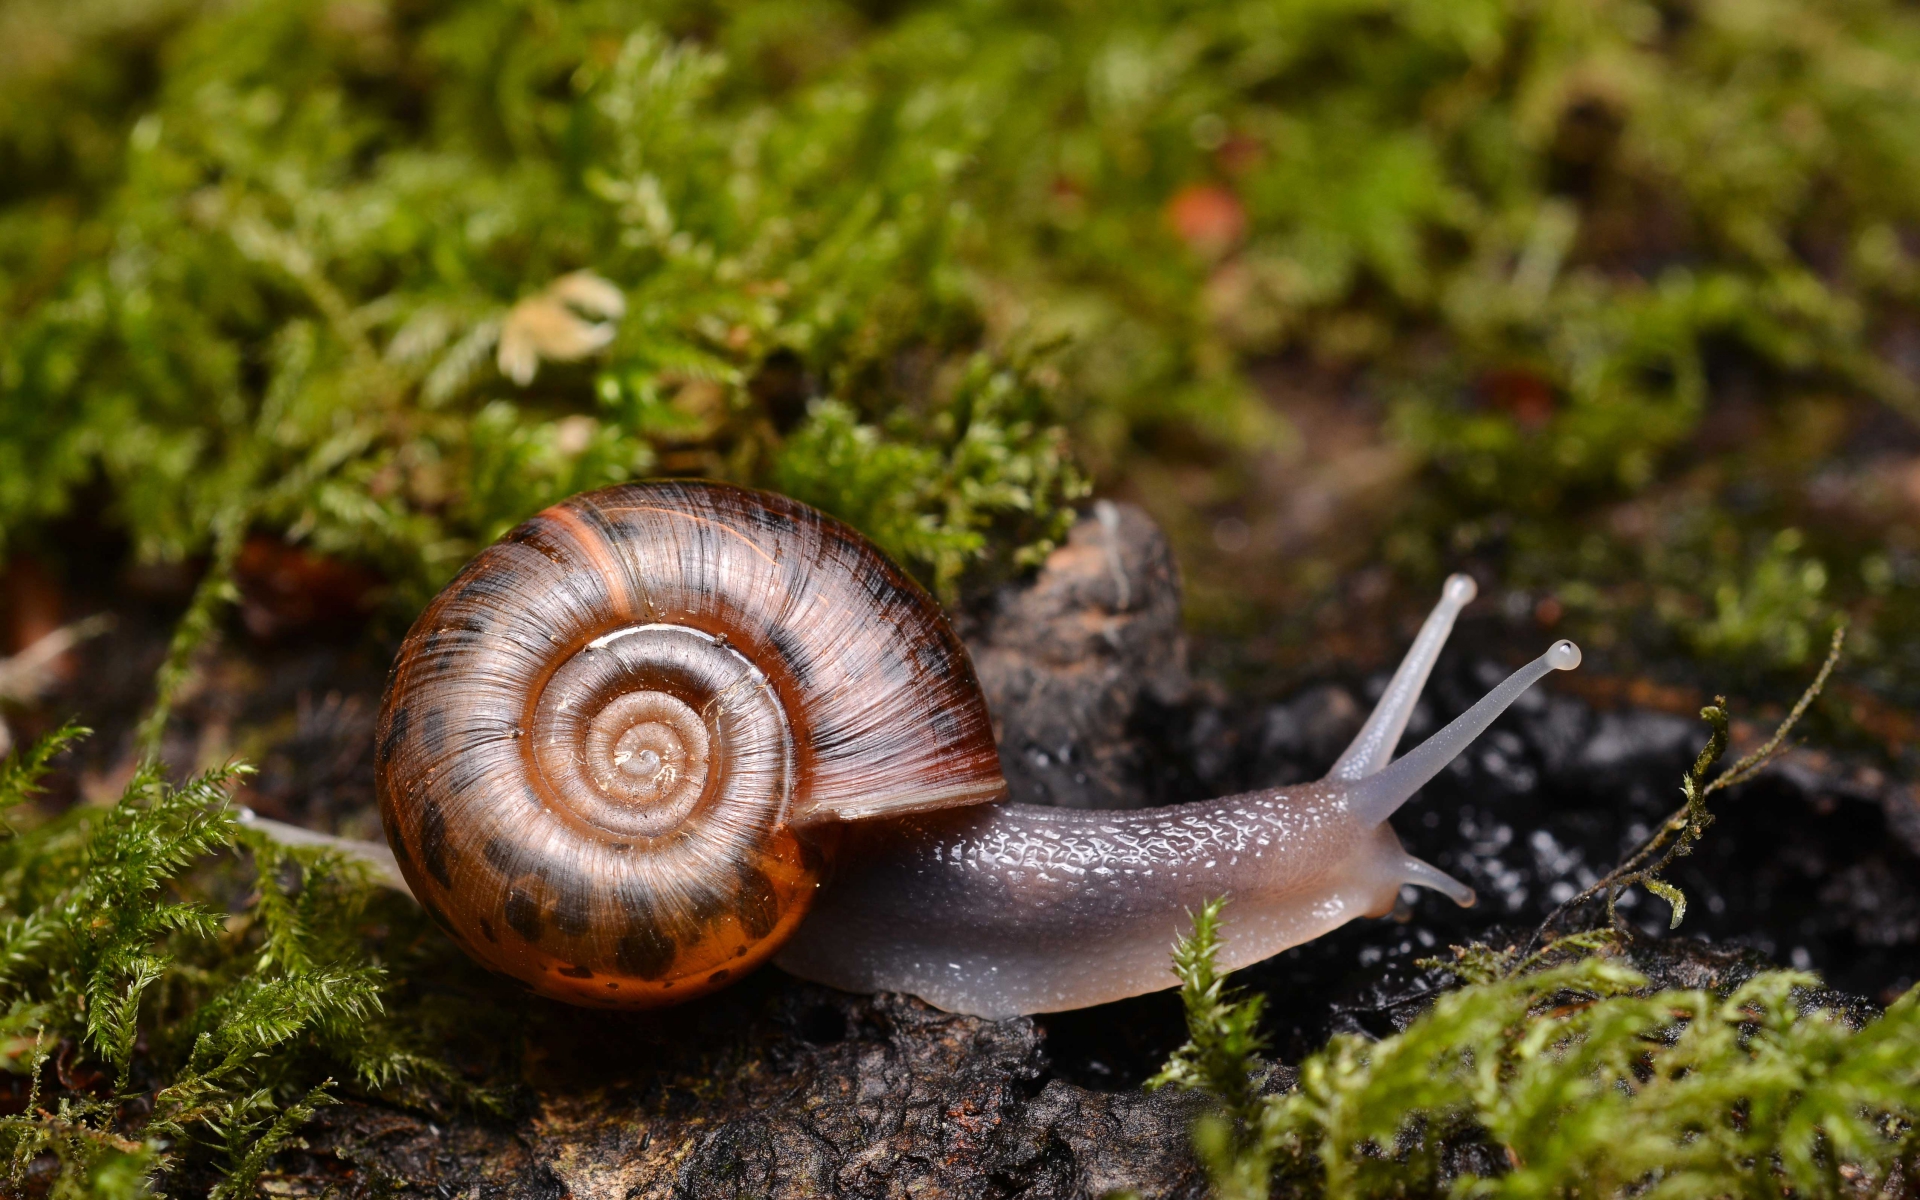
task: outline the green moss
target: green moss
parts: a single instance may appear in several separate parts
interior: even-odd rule
[[[61,263],[47,246],[22,247],[0,272],[12,309],[4,368],[0,528],[15,539],[71,504],[76,488],[103,473],[142,554],[171,558],[205,548],[226,513],[386,567],[414,603],[478,545],[537,508],[575,490],[664,468],[757,480],[823,480],[838,474],[839,417],[803,418],[790,438],[777,430],[809,399],[879,427],[907,458],[813,489],[943,584],[984,555],[996,514],[1011,516],[996,543],[1046,540],[1076,488],[1048,407],[1005,351],[976,364],[980,311],[967,295],[953,242],[972,224],[958,186],[978,133],[949,114],[901,114],[910,96],[874,84],[820,83],[781,108],[723,93],[731,79],[719,53],[660,33],[640,7],[470,7],[439,12],[419,28],[371,8],[364,27],[337,28],[338,8],[316,3],[197,11],[168,41],[166,69],[145,113],[122,129],[125,156],[111,184],[22,197],[8,213],[17,223],[50,206],[82,206],[99,250]],[[614,281],[626,318],[590,367],[573,365],[590,320],[547,284],[583,267]],[[764,398],[769,363],[792,376],[791,396]],[[930,443],[947,445],[932,479],[917,468]],[[921,364],[919,379],[893,381],[903,355]],[[522,346],[520,366],[496,373],[511,344]]]
[[[54,1196],[130,1196],[190,1166],[224,1175],[220,1195],[245,1195],[268,1157],[330,1096],[331,1075],[374,1093],[446,1074],[385,1011],[386,975],[364,942],[363,911],[372,890],[354,866],[333,855],[288,849],[238,826],[228,810],[225,791],[236,770],[216,771],[174,788],[152,767],[142,768],[111,808],[81,807],[50,821],[22,820],[47,760],[81,731],[68,729],[9,759],[0,782],[0,809],[20,824],[0,840],[0,1066],[27,1079],[24,1113],[0,1118],[0,1157],[16,1190],[37,1158],[52,1155]],[[250,869],[208,867],[237,851]]]
[[[1221,1098],[1221,1114],[1202,1123],[1195,1140],[1219,1197],[1265,1197],[1280,1178],[1303,1194],[1349,1197],[1447,1193],[1459,1196],[1838,1196],[1885,1180],[1897,1163],[1910,1173],[1920,1153],[1911,1131],[1920,1114],[1920,989],[1909,993],[1863,1029],[1807,1001],[1818,979],[1800,972],[1765,971],[1725,995],[1686,990],[1651,991],[1642,975],[1596,956],[1519,974],[1494,975],[1445,995],[1403,1032],[1379,1041],[1343,1034],[1302,1063],[1292,1089],[1255,1096],[1252,1090],[1268,1073],[1248,1032],[1257,1021],[1258,1001],[1223,993],[1211,960],[1220,909],[1204,909],[1176,958],[1192,1038],[1155,1083],[1203,1089]],[[1489,1143],[1508,1169],[1484,1175],[1441,1154],[1446,1144]]]
[[[1915,413],[1920,401],[1894,358],[1920,282],[1909,238],[1920,194],[1919,20],[1894,3],[1647,6],[1630,0],[1414,10],[1384,4],[919,5],[883,21],[835,4],[449,2],[412,6],[154,1],[102,8],[20,0],[0,112],[0,536],[29,544],[97,478],[144,556],[200,552],[237,496],[248,522],[385,568],[405,609],[501,528],[568,491],[663,469],[810,488],[945,587],[996,547],[1042,546],[1076,489],[1051,426],[1071,431],[1073,457],[1110,482],[1146,459],[1233,468],[1183,495],[1222,500],[1287,430],[1247,385],[1244,363],[1283,354],[1362,374],[1369,392],[1393,400],[1395,436],[1431,464],[1427,495],[1389,546],[1416,572],[1439,545],[1510,547],[1515,580],[1596,598],[1602,617],[1644,603],[1643,580],[1702,650],[1789,664],[1805,652],[1809,608],[1853,604],[1902,574],[1816,522],[1786,570],[1740,557],[1795,514],[1699,520],[1639,547],[1596,528],[1590,510],[1679,478],[1716,375],[1733,369],[1767,405],[1835,391]],[[582,269],[612,281],[626,302],[609,344],[573,363],[547,357],[524,384],[494,368],[495,353],[553,281]],[[962,469],[943,461],[972,437],[963,377],[1046,379]],[[1725,585],[1698,604],[1702,554]]]
[[[892,440],[874,426],[861,423],[851,407],[835,401],[816,402],[780,452],[769,477],[775,489],[838,514],[867,532],[881,548],[901,561],[927,564],[939,591],[950,598],[963,571],[990,555],[996,523],[1016,549],[999,557],[1005,566],[1023,566],[1064,534],[1072,514],[1058,502],[1081,497],[1086,488],[1057,431],[1043,426],[1040,390],[1024,372],[997,367],[978,356],[965,366],[952,397],[925,431],[907,428]]]

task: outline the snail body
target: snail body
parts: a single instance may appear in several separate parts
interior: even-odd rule
[[[772,956],[789,972],[847,989],[909,991],[943,1008],[994,1017],[1083,1006],[1172,985],[1167,952],[1200,903],[1229,894],[1224,966],[1250,963],[1392,904],[1402,883],[1422,884],[1471,904],[1472,891],[1403,851],[1385,818],[1543,674],[1577,665],[1578,649],[1562,641],[1402,760],[1387,763],[1455,617],[1474,591],[1456,576],[1359,736],[1325,781],[1157,809],[1105,812],[1007,805],[987,709],[964,648],[933,600],[856,532],[795,501],[715,483],[673,481],[613,487],[575,497],[537,515],[478,556],[419,617],[397,658],[377,728],[376,782],[387,837],[406,887],[473,957],[551,997],[594,1006],[643,1007],[679,1002],[723,985]]]

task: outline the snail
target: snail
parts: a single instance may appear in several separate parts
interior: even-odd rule
[[[536,515],[477,556],[416,620],[394,664],[375,736],[377,795],[395,870],[426,910],[472,957],[550,997],[585,1005],[639,1008],[688,1001],[772,960],[794,975],[848,990],[909,992],[943,1009],[993,1018],[1081,1007],[1173,986],[1169,950],[1201,903],[1229,895],[1221,966],[1240,967],[1392,906],[1405,883],[1472,904],[1472,889],[1404,851],[1386,818],[1544,674],[1578,666],[1579,649],[1561,640],[1416,749],[1390,760],[1436,657],[1475,585],[1455,575],[1357,737],[1323,781],[1153,809],[1085,812],[1007,803],[988,711],[965,648],[931,597],[855,530],[791,499],[706,481],[668,481],[616,486],[576,496]]]

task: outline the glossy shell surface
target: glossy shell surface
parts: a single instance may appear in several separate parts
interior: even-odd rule
[[[474,957],[543,993],[577,1003],[634,1008],[678,1002],[729,982],[773,953],[805,914],[837,842],[837,822],[922,812],[996,800],[1004,791],[987,712],[965,651],[931,598],[852,529],[792,500],[715,483],[677,481],[618,486],[577,496],[537,515],[471,561],[412,627],[393,670],[377,731],[377,790],[388,838],[414,894]]]

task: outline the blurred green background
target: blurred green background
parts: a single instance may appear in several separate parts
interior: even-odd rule
[[[548,2],[544,0],[13,0],[0,6],[0,539],[13,562],[60,574],[81,553],[243,574],[261,545],[367,572],[400,623],[476,548],[556,497],[623,477],[695,472],[781,489],[851,519],[953,601],[1033,563],[1089,492],[1141,501],[1170,529],[1188,578],[1191,619],[1226,671],[1263,672],[1355,652],[1379,614],[1422,606],[1445,570],[1474,568],[1508,616],[1579,637],[1623,676],[1690,663],[1715,686],[1797,691],[1840,611],[1854,615],[1853,714],[1875,738],[1897,744],[1920,669],[1920,9],[1882,0],[1532,1],[1250,0],[1203,3]]]

